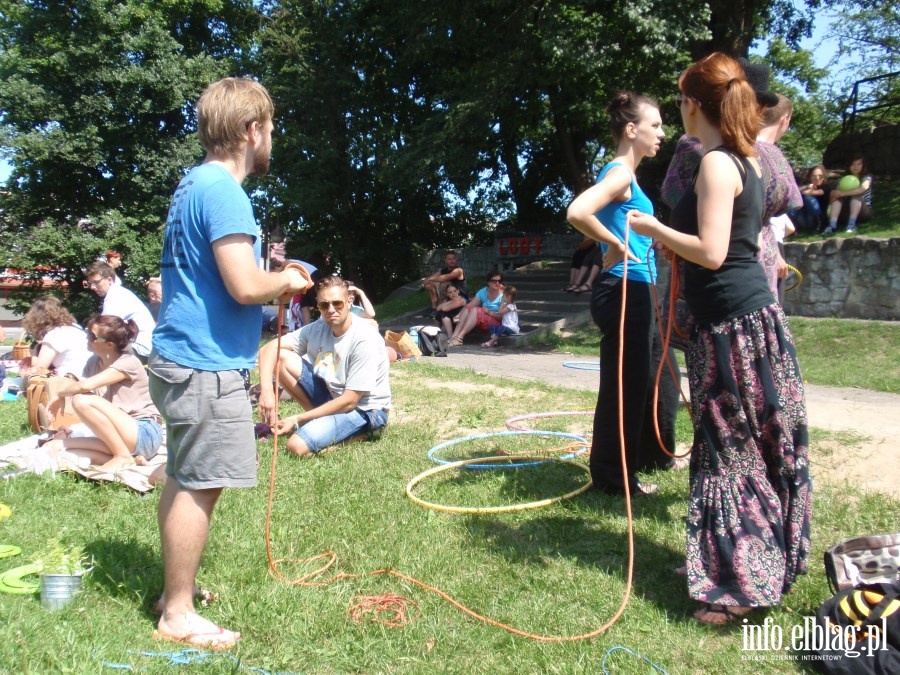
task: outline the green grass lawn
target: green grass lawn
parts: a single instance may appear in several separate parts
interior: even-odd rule
[[[419,362],[392,367],[396,414],[381,441],[349,446],[311,461],[279,456],[272,525],[273,554],[282,558],[304,558],[332,550],[338,557],[332,573],[359,574],[390,567],[443,590],[477,612],[534,634],[577,635],[593,631],[615,614],[625,591],[627,528],[623,500],[593,492],[538,510],[488,515],[456,515],[417,507],[404,496],[406,482],[432,465],[425,452],[440,441],[503,429],[505,418],[530,412],[591,409],[593,393],[500,379]],[[662,486],[659,495],[635,502],[635,562],[633,595],[623,616],[607,633],[589,640],[551,644],[518,637],[467,617],[448,603],[404,581],[383,576],[358,576],[320,587],[296,587],[279,582],[267,571],[264,531],[272,443],[260,442],[259,487],[226,491],[217,510],[199,581],[220,596],[203,614],[245,635],[231,655],[189,665],[184,672],[237,673],[238,668],[297,673],[593,673],[611,647],[624,644],[671,673],[795,672],[797,666],[783,661],[742,662],[740,626],[722,630],[700,626],[690,618],[695,608],[674,570],[683,560],[687,472],[658,472],[648,477]],[[62,474],[0,481],[0,501],[13,507],[13,516],[0,522],[0,543],[22,546],[23,555],[0,561],[0,570],[24,564],[53,535],[84,544],[97,563],[82,592],[67,609],[54,613],[42,610],[36,596],[0,595],[0,668],[5,672],[111,672],[114,663],[145,673],[172,673],[168,659],[148,654],[179,652],[177,645],[153,641],[151,608],[161,590],[161,565],[156,525],[157,493],[141,497],[118,485],[99,485]],[[847,537],[896,529],[900,501],[817,483],[810,575],[802,577],[782,607],[750,616],[755,624],[770,616],[787,634],[829,596],[821,562],[823,549]],[[540,500],[570,491],[585,483],[585,472],[552,462],[516,470],[447,472],[423,482],[416,494],[433,502],[481,506]],[[412,623],[402,628],[354,622],[347,613],[355,597],[392,593],[414,602]],[[24,402],[0,408],[0,443],[24,436]],[[447,448],[443,458],[537,447],[493,438],[481,444]],[[609,672],[651,673],[650,667],[621,651],[609,655]],[[590,417],[555,419],[556,429],[586,432]],[[285,575],[296,578],[319,564],[285,565]],[[543,447],[559,445],[555,439],[537,444]]]
[[[796,342],[800,364],[805,381],[814,384],[847,387],[856,387],[900,394],[900,326],[895,322],[789,317],[790,325]],[[563,336],[550,336],[546,342],[547,347],[574,354],[596,356],[598,352],[598,339],[596,327],[585,326]]]

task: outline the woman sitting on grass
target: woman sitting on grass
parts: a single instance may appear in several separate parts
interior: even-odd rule
[[[77,324],[74,318],[57,297],[46,295],[37,297],[22,321],[23,329],[41,344],[37,355],[23,361],[20,372],[25,377],[49,371],[61,376],[71,373],[81,378],[85,366],[91,356],[85,331]]]
[[[873,178],[866,171],[864,158],[860,155],[855,155],[849,163],[847,173],[841,180],[837,188],[830,191],[828,197],[830,204],[828,213],[830,222],[824,232],[825,235],[833,235],[837,229],[842,213],[846,215],[846,232],[851,234],[857,232],[857,222],[861,223],[871,218],[872,208],[872,190]]]
[[[102,315],[91,319],[87,324],[88,346],[93,353],[84,371],[84,379],[54,378],[50,384],[51,397],[72,397],[73,410],[93,435],[89,437],[75,437],[70,428],[62,429],[45,447],[51,450],[68,450],[89,458],[101,471],[118,472],[138,462],[143,463],[156,455],[162,442],[161,416],[150,398],[147,373],[140,361],[127,349],[137,336],[138,328],[133,320],[125,321],[116,316]]]

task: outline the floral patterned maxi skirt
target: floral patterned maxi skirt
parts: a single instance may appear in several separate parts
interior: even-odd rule
[[[809,471],[807,419],[802,381],[793,340],[780,305],[774,304],[747,315],[719,323],[694,326],[687,364],[694,420],[694,439],[691,460],[686,563],[689,594],[694,600],[733,606],[771,606],[779,603],[783,592],[788,591],[798,575],[805,572],[810,548],[812,486]]]

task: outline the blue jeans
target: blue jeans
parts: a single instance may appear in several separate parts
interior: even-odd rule
[[[489,331],[491,336],[494,337],[494,336],[499,337],[510,335],[515,335],[519,333],[506,326],[501,325],[499,326],[490,326]]]
[[[387,412],[380,410],[367,411],[355,409],[350,412],[324,416],[305,423],[295,431],[312,453],[317,453],[326,448],[341,442],[363,431],[369,430],[373,432],[385,426],[387,421]],[[333,399],[324,380],[314,374],[311,364],[306,359],[302,359],[302,372],[297,381],[297,386],[303,390],[315,408]]]

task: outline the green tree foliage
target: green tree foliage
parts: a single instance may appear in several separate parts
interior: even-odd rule
[[[75,291],[80,291],[80,268],[109,247],[122,251],[129,278],[136,280],[157,273],[159,241],[170,194],[185,168],[201,157],[190,106],[206,84],[235,68],[233,60],[249,43],[255,13],[250,0],[170,0],[152,3],[139,0],[48,0],[38,3],[25,0],[6,0],[0,7],[0,100],[2,143],[8,150],[12,171],[3,202],[3,238],[11,243],[4,264],[32,271],[39,264],[57,270]]]
[[[874,0],[851,0],[841,6],[832,25],[833,33],[838,42],[839,48],[832,65],[843,76],[838,79],[844,85],[845,101],[849,97],[854,81],[869,78],[879,79],[860,85],[858,106],[863,107],[879,106],[865,113],[855,127],[860,130],[862,123],[879,124],[886,122],[900,123],[900,9],[896,2],[882,2]]]
[[[347,0],[343,2],[271,2],[262,7],[268,18],[261,33],[260,69],[277,102],[280,131],[273,162],[274,179],[266,188],[273,196],[272,212],[291,237],[290,249],[300,256],[329,251],[342,270],[378,293],[415,274],[415,253],[424,249],[483,241],[491,221],[513,216],[519,229],[545,228],[559,217],[571,194],[589,185],[607,133],[604,106],[614,91],[626,87],[670,97],[677,72],[687,63],[687,43],[706,33],[707,7],[660,0],[585,3],[559,0],[531,5],[512,0],[456,4]]]
[[[823,153],[828,144],[841,131],[840,103],[824,85],[830,70],[815,66],[813,54],[807,50],[791,48],[784,40],[776,39],[771,41],[764,61],[772,67],[772,89],[790,98],[794,106],[791,125],[779,144],[787,157],[797,169],[805,169],[821,162]]]
[[[7,263],[29,269],[42,264],[60,272],[72,289],[81,289],[79,268],[110,247],[123,251],[127,281],[134,282],[156,272],[160,234],[170,194],[182,172],[202,156],[193,132],[192,105],[205,85],[224,74],[254,72],[274,94],[278,115],[272,176],[250,185],[267,227],[278,223],[288,234],[291,254],[320,263],[326,258],[377,296],[416,274],[416,255],[432,248],[486,243],[499,222],[522,230],[564,228],[562,214],[570,196],[589,186],[609,145],[605,105],[615,91],[626,87],[671,102],[678,73],[694,55],[720,49],[742,55],[750,41],[768,31],[782,35],[789,46],[809,30],[809,13],[821,0],[796,8],[787,0],[481,0],[463,3],[363,0],[0,0],[0,144],[9,149],[13,171],[3,203],[3,236],[14,243]],[[642,167],[647,184],[659,183],[663,160]],[[672,142],[680,130],[674,110],[664,110]]]

